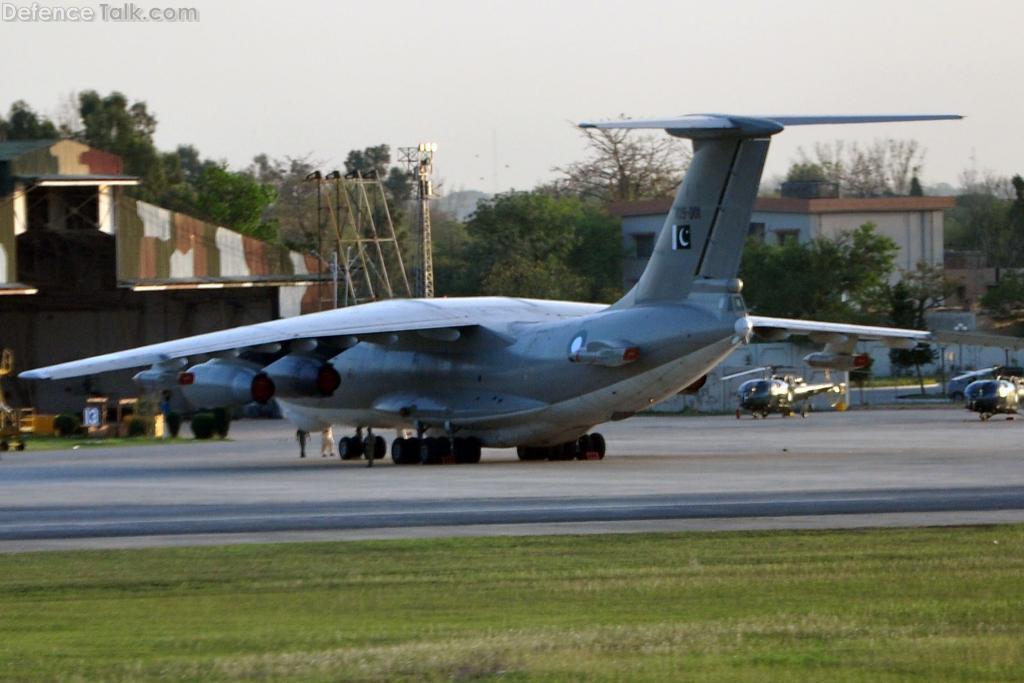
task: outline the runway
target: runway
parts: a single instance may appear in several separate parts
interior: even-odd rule
[[[609,444],[609,457],[600,462],[520,463],[511,450],[487,450],[481,465],[424,467],[366,466],[316,457],[298,460],[289,426],[281,421],[236,423],[231,441],[6,455],[0,465],[0,551],[225,543],[466,535],[781,528],[819,528],[1024,521],[1024,421],[982,424],[961,410],[939,409],[814,414],[810,419],[735,420],[731,417],[643,417],[602,427]]]

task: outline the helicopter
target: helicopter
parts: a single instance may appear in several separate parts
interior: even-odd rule
[[[809,399],[816,395],[827,393],[835,393],[837,403],[845,388],[845,383],[828,382],[815,384],[809,384],[801,377],[794,374],[777,373],[775,366],[765,366],[723,376],[723,381],[746,375],[757,373],[767,373],[764,378],[747,380],[740,385],[737,391],[739,405],[736,410],[736,418],[740,419],[743,411],[749,411],[753,418],[766,418],[771,413],[780,413],[784,418],[796,414],[799,402],[799,414],[803,417],[807,416]]]
[[[1020,402],[1021,395],[1024,391],[1024,382],[1019,377],[1000,375],[993,378],[980,379],[972,382],[964,389],[965,409],[978,413],[981,421],[988,421],[994,414],[1005,414],[1010,416],[1006,419],[1012,420],[1017,413]]]

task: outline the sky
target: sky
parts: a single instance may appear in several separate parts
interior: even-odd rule
[[[749,114],[959,113],[965,121],[789,129],[774,138],[764,176],[784,173],[801,149],[838,139],[868,143],[878,138],[915,138],[927,149],[922,181],[956,183],[965,167],[1007,175],[1024,171],[1024,88],[1020,87],[1024,1],[806,1],[801,0],[696,2],[524,0],[500,2],[488,0],[282,2],[189,0],[135,3],[141,9],[195,7],[198,23],[103,22],[101,2],[42,2],[38,6],[92,8],[98,16],[91,23],[0,21],[0,41],[5,59],[0,72],[0,111],[22,98],[42,113],[55,114],[74,92],[120,90],[133,100],[143,100],[158,118],[157,147],[169,150],[182,143],[195,144],[203,154],[241,169],[259,152],[275,157],[312,155],[327,170],[340,166],[348,150],[387,142],[392,148],[437,142],[436,174],[447,191],[527,189],[556,176],[553,168],[581,159],[586,147],[573,122],[629,116],[635,118],[706,112]],[[0,14],[15,8],[32,8],[30,0],[0,0]]]

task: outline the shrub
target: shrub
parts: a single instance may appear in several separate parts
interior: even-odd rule
[[[146,436],[148,429],[147,419],[139,417],[131,417],[128,422],[127,427],[127,435],[129,438],[142,437]]]
[[[81,425],[80,419],[74,414],[63,413],[56,416],[54,420],[54,427],[56,435],[62,437],[69,437],[75,435]]]
[[[193,434],[196,439],[209,439],[213,437],[216,427],[216,418],[212,412],[199,412],[194,415],[191,421],[190,426]]]
[[[170,412],[166,415],[165,428],[169,433],[172,438],[177,438],[182,424],[182,416],[178,413],[174,412]]]
[[[225,408],[215,408],[212,412],[215,421],[214,430],[218,437],[222,439],[227,437],[230,428],[231,418],[230,412]]]

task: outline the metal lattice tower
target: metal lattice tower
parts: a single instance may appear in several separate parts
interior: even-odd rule
[[[419,272],[416,281],[416,292],[418,296],[429,298],[434,297],[434,274],[433,270],[431,225],[429,200],[434,198],[431,179],[434,158],[437,148],[437,143],[422,143],[415,147],[399,148],[400,161],[405,164],[416,185],[417,219],[417,228],[419,247]]]

